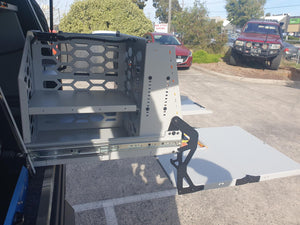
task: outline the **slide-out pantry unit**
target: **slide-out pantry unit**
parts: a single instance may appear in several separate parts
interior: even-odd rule
[[[147,44],[145,39],[121,34],[81,34],[28,32],[25,45],[19,76],[19,87],[22,119],[23,139],[36,164],[40,165],[56,163],[67,158],[75,158],[84,154],[88,156],[96,154],[103,158],[120,158],[136,154],[149,155],[164,154],[176,150],[181,140],[181,132],[168,130],[171,119],[175,116],[180,116],[181,108],[174,48],[155,44]]]

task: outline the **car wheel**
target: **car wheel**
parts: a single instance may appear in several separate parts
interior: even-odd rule
[[[270,69],[273,70],[278,70],[282,57],[282,53],[280,53],[280,54],[270,61]]]
[[[236,53],[235,52],[231,52],[231,54],[229,60],[229,64],[235,66],[236,66],[238,62],[238,58]]]

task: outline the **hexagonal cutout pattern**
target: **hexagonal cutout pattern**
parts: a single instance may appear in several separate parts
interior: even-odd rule
[[[71,44],[65,43],[61,43],[60,47],[60,51],[63,52],[71,52],[74,48]]]
[[[108,89],[117,89],[118,86],[117,86],[116,82],[112,81],[107,82],[105,84],[105,88]]]
[[[77,89],[88,89],[90,87],[90,83],[86,81],[78,81],[74,83],[73,86],[74,87]]]
[[[78,58],[86,58],[90,55],[89,54],[87,50],[76,50],[74,53],[74,55]]]
[[[118,53],[114,51],[107,51],[105,54],[105,56],[109,59],[114,59],[118,58]]]
[[[90,68],[90,72],[94,74],[103,74],[105,70],[104,69],[102,66],[95,66]]]
[[[79,69],[84,68],[88,68],[89,67],[89,63],[85,61],[76,61],[74,64],[74,66],[77,68],[81,68]]]
[[[46,55],[47,58],[42,58],[41,64],[47,66],[47,72],[46,74],[55,74],[57,81],[45,82],[43,86],[45,89],[68,90],[86,89],[92,91],[104,91],[118,88],[117,82],[118,72],[119,45],[117,44],[107,45],[107,43],[101,43],[97,44],[86,41],[86,43],[74,43],[61,43],[57,44],[59,47],[59,54],[51,59]],[[49,45],[49,48],[41,47],[42,51],[50,51],[54,47]],[[108,76],[110,77],[107,82],[103,78],[107,78]],[[52,73],[48,73],[48,69],[52,71]],[[89,76],[92,80],[88,80]],[[101,78],[101,80],[97,78]]]
[[[100,45],[92,45],[90,48],[90,50],[94,53],[103,53],[105,50],[104,46]]]
[[[90,59],[91,62],[95,64],[102,64],[105,60],[103,56],[92,56]]]

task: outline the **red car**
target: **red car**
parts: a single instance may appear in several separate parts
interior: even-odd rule
[[[148,33],[144,35],[144,38],[146,38],[148,42],[155,42],[160,44],[165,45],[175,46],[176,51],[176,55],[177,67],[180,68],[186,68],[188,69],[192,64],[192,52],[183,45],[174,35],[166,33],[161,33],[151,32],[153,33]]]
[[[261,20],[255,19],[247,22],[244,26],[242,32],[235,42],[231,51],[231,55],[229,61],[230,64],[235,65],[243,58],[251,59],[265,63],[273,70],[277,70],[279,67],[283,53],[284,48],[282,31],[281,26],[283,24],[273,20]]]

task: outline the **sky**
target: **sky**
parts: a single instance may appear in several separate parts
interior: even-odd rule
[[[265,6],[265,13],[278,14],[288,13],[291,16],[300,16],[300,0],[267,0]],[[227,15],[225,7],[226,0],[201,0],[205,5],[208,11],[210,17],[220,16],[225,19]],[[67,13],[71,4],[75,1],[73,0],[53,0],[53,4],[55,8],[59,9],[60,18],[62,17],[63,13]],[[147,5],[144,9],[145,15],[154,22],[159,22],[155,17],[155,9],[152,5],[152,0],[148,0]],[[195,0],[178,0],[180,5],[185,7],[192,7]],[[36,0],[40,4],[49,4],[49,0]],[[58,15],[58,9],[57,12]]]
[[[280,14],[287,13],[291,15],[289,16],[300,16],[300,1],[298,0],[267,0],[265,6],[265,13],[271,12],[271,15],[276,14]],[[223,18],[226,18],[227,14],[225,7],[226,3],[226,0],[204,0],[203,2],[207,9],[210,17],[214,17],[219,16]],[[146,16],[151,19],[155,21],[155,10],[152,6],[152,0],[148,0],[147,5],[144,10]],[[178,0],[179,4],[185,8],[188,7],[188,8],[193,6],[194,0]]]

